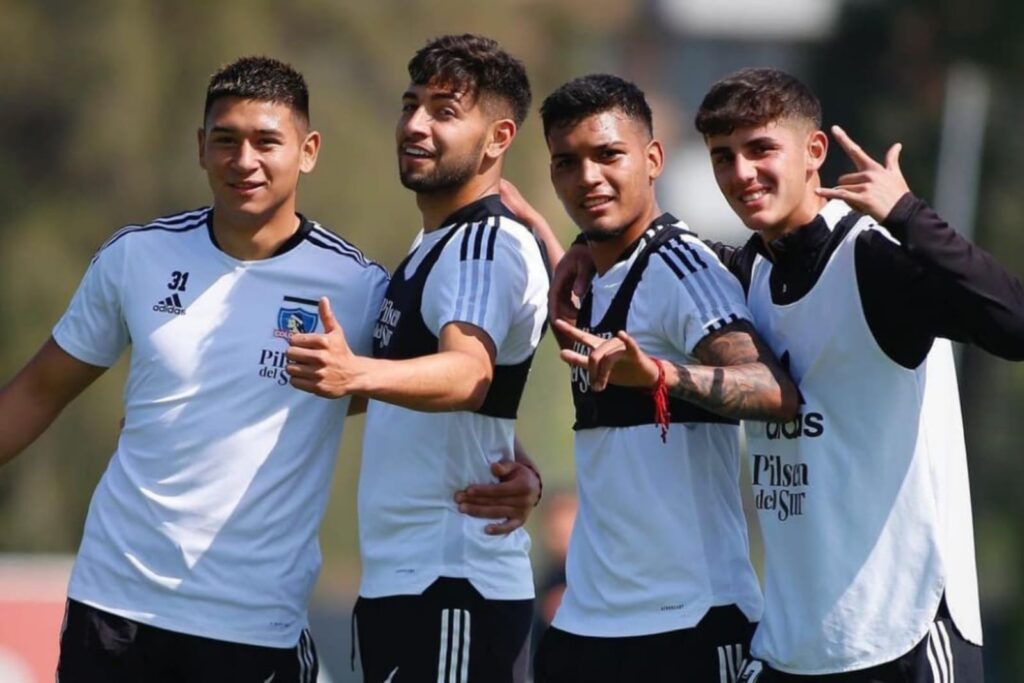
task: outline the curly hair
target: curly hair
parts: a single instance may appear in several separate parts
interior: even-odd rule
[[[529,81],[522,62],[508,54],[493,39],[471,34],[441,36],[431,40],[413,56],[408,65],[408,72],[414,85],[441,85],[474,95],[485,95],[498,99],[507,105],[507,112],[519,127],[528,114],[532,98]]]
[[[303,76],[291,66],[281,61],[263,56],[250,56],[241,58],[221,68],[211,76],[207,91],[204,112],[204,121],[208,115],[215,101],[224,97],[236,97],[266,102],[272,102],[287,105],[305,121],[309,123],[309,99],[308,90]]]
[[[606,74],[591,74],[567,82],[550,94],[544,101],[540,109],[545,137],[555,128],[573,125],[592,115],[615,109],[622,111],[626,116],[643,124],[649,136],[653,136],[653,119],[651,110],[641,89],[633,83],[617,76]]]
[[[713,84],[705,96],[695,117],[695,128],[706,137],[714,135],[727,135],[737,128],[759,127],[780,119],[795,119],[807,121],[817,128],[821,128],[822,114],[820,102],[807,86],[795,77],[778,69],[766,68],[747,68],[736,72]]]

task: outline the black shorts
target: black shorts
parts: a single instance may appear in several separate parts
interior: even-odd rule
[[[669,683],[735,683],[756,624],[750,622],[736,606],[712,608],[695,627],[642,636],[620,637],[595,637],[572,634],[552,627],[542,637],[535,660],[535,683]]]
[[[897,659],[871,668],[843,673],[810,676],[785,673],[773,669],[764,662],[754,659],[746,661],[739,683],[983,683],[984,678],[981,647],[966,641],[955,627],[943,601],[938,615],[927,636],[910,651]]]
[[[486,600],[464,579],[440,578],[420,595],[406,595],[377,598],[358,598],[355,608],[356,631],[364,681],[398,683],[523,683],[527,680],[529,635],[532,621],[533,600]]]
[[[60,644],[57,680],[61,683],[190,683],[221,683],[225,681],[243,681],[283,683],[316,683],[318,672],[317,654],[308,630],[303,631],[296,647],[283,649],[228,642],[161,629],[117,616],[69,599]]]

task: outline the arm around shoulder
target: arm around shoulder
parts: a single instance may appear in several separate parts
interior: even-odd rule
[[[17,375],[0,388],[0,465],[9,461],[35,440],[53,421],[62,410],[69,403],[104,372],[106,368],[87,364],[75,358],[62,349],[51,337]]]

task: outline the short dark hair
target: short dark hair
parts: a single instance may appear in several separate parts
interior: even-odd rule
[[[553,128],[573,125],[592,115],[615,109],[621,110],[626,116],[643,124],[648,134],[653,136],[653,116],[643,91],[633,83],[617,76],[606,74],[593,74],[574,79],[562,85],[545,99],[540,109],[545,139]]]
[[[820,129],[822,122],[822,112],[820,102],[807,86],[791,74],[772,68],[747,68],[736,72],[713,84],[704,98],[695,118],[695,127],[706,137],[714,135],[728,135],[738,128],[759,127],[784,118],[804,120]]]
[[[524,65],[501,48],[497,42],[489,38],[471,34],[447,35],[432,39],[412,57],[408,64],[408,70],[412,83],[416,85],[437,85],[449,87],[475,96],[488,95],[501,99],[508,105],[510,114],[517,126],[521,125],[527,116],[532,98],[530,86]]]
[[[309,122],[309,99],[308,90],[303,76],[290,65],[276,59],[263,56],[251,56],[241,58],[221,68],[211,76],[207,91],[204,112],[204,122],[215,101],[224,97],[234,97],[287,105],[307,123]]]

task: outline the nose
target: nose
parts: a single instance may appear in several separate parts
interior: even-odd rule
[[[580,164],[579,177],[579,183],[581,187],[587,188],[592,187],[600,183],[602,179],[600,171],[600,165],[589,159],[583,159]]]
[[[756,179],[757,173],[756,167],[752,160],[746,158],[744,155],[741,154],[736,156],[734,163],[734,173],[737,180],[744,183],[751,181]]]
[[[427,125],[429,117],[423,106],[421,106],[404,113],[400,119],[398,128],[400,135],[400,139],[406,137],[417,139],[427,136]]]
[[[255,170],[257,166],[257,154],[255,150],[248,140],[243,140],[239,145],[235,154],[232,159],[232,165],[236,170],[244,172]]]

